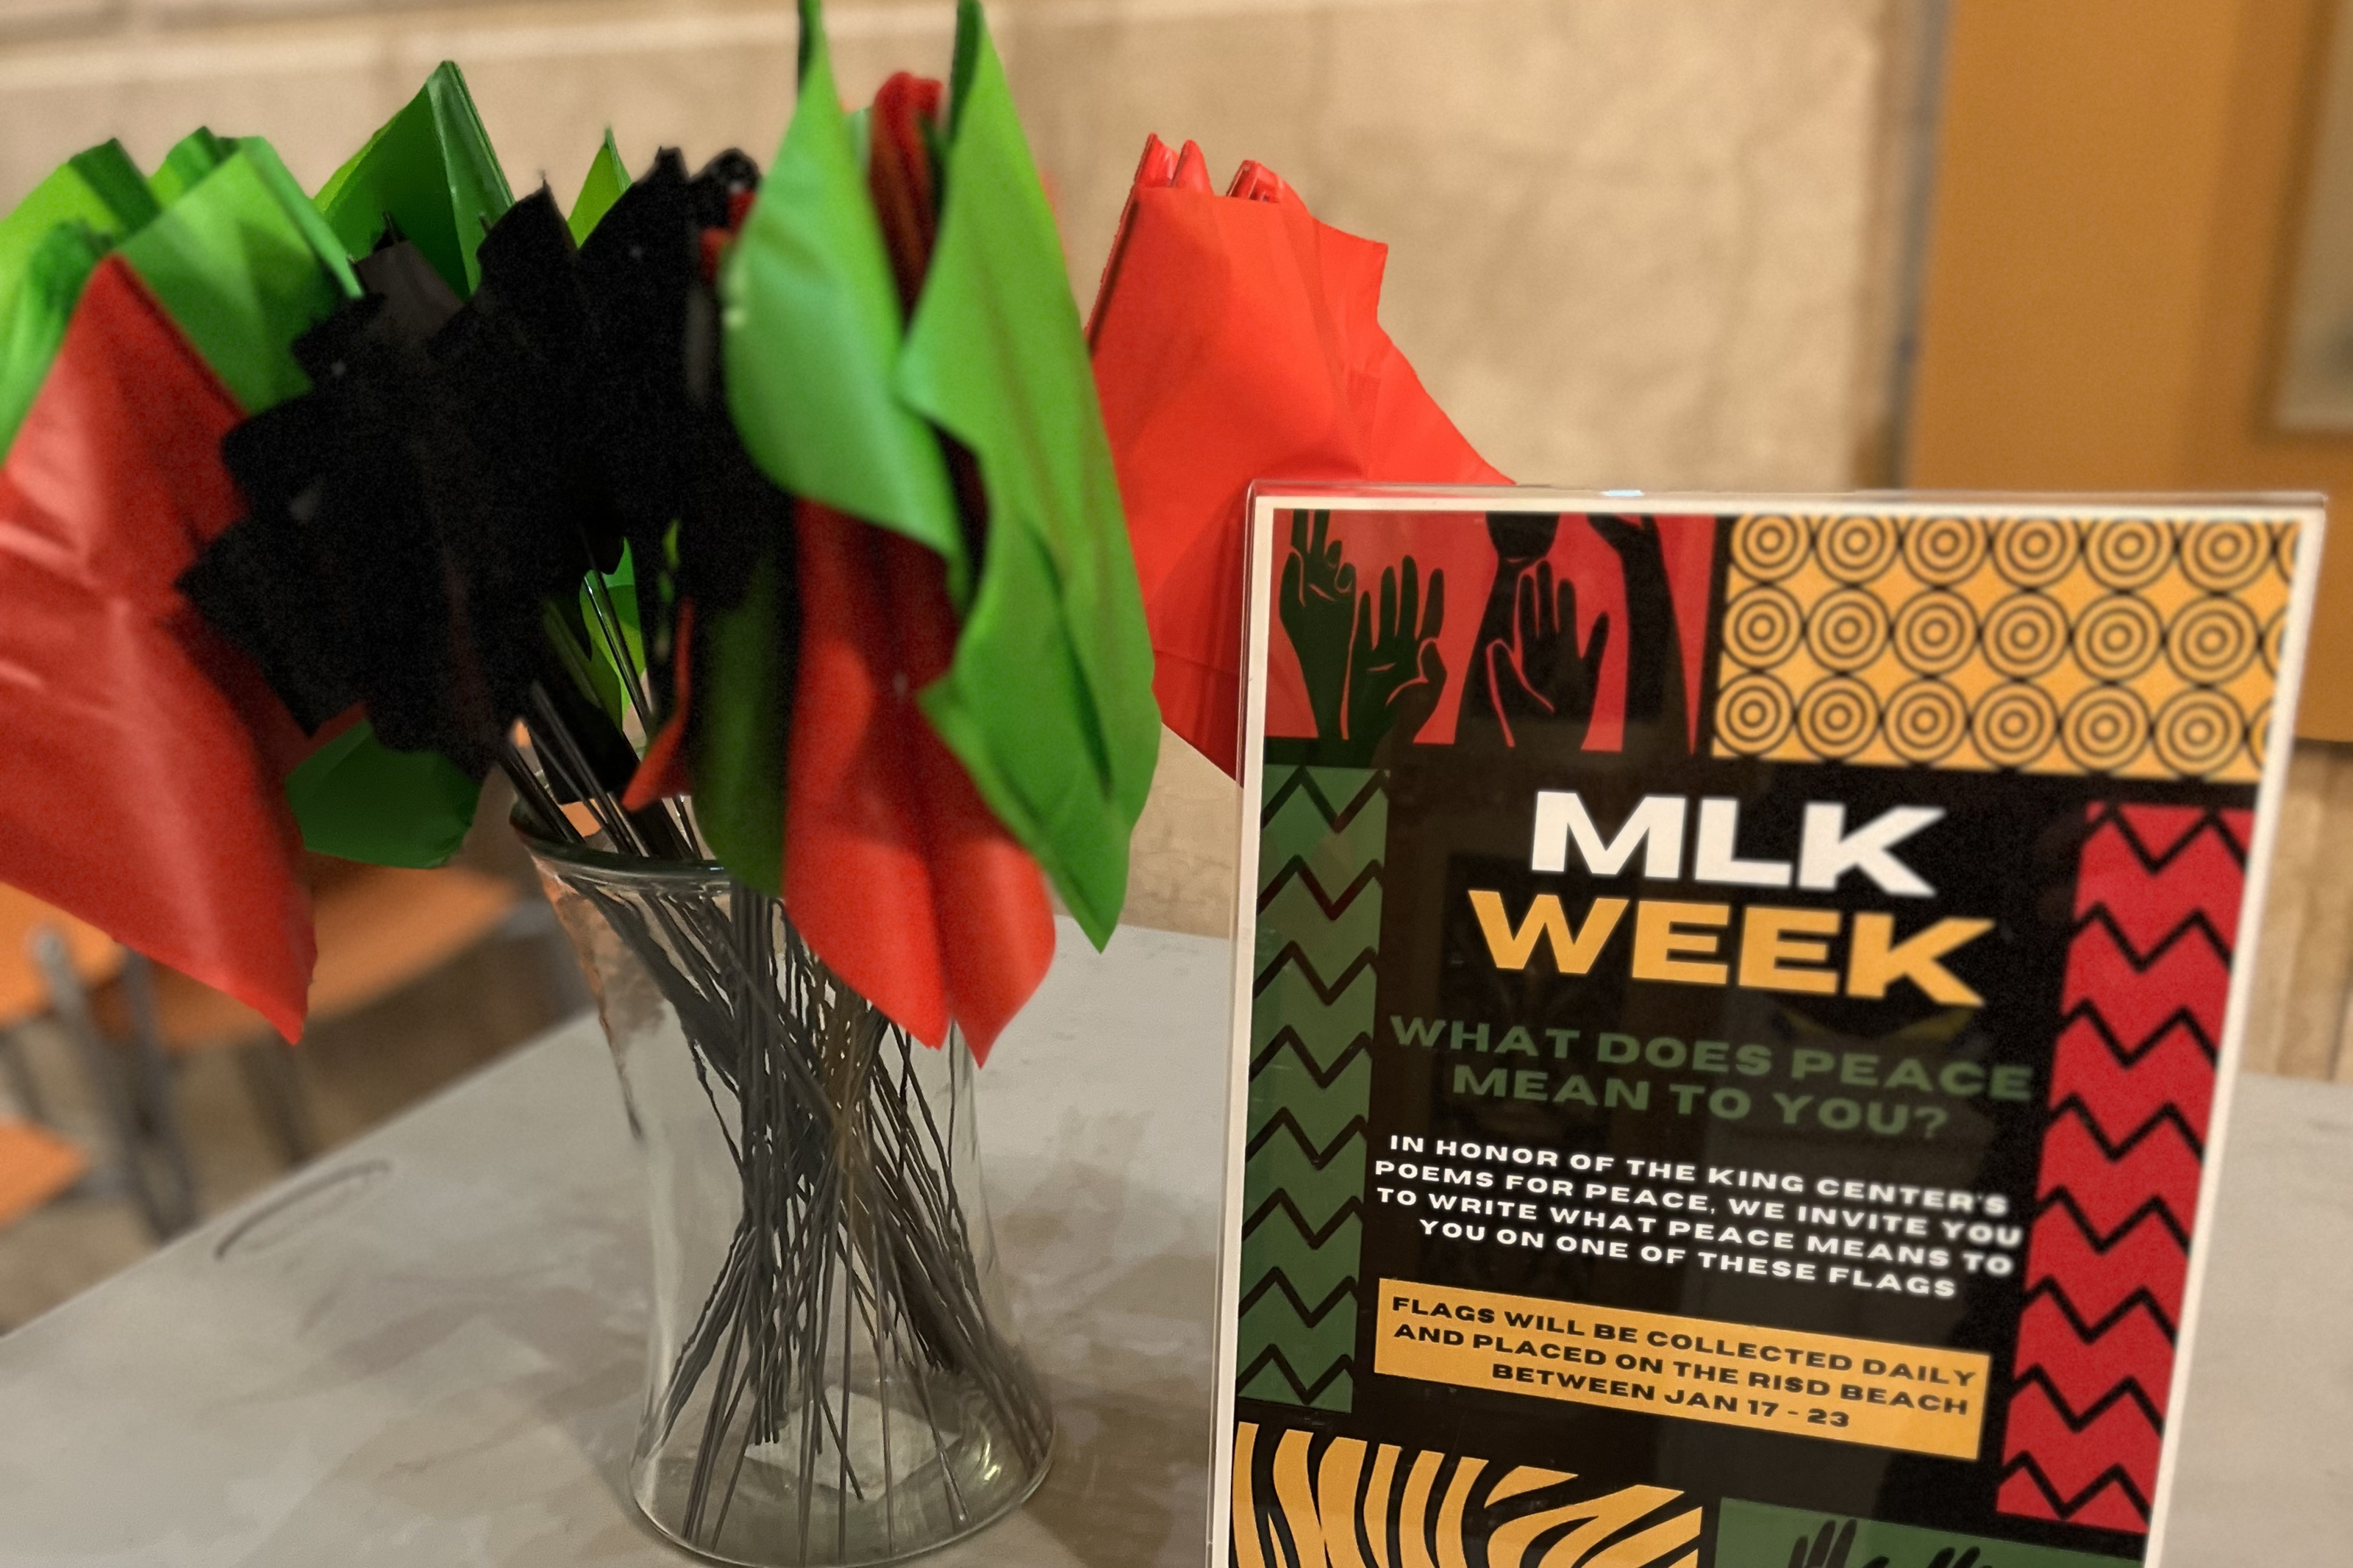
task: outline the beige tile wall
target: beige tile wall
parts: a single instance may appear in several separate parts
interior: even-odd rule
[[[1848,479],[1886,7],[1875,0],[1493,0],[1489,3],[1113,6],[1018,9],[1011,72],[1045,166],[1060,186],[1074,262],[1091,280],[1145,132],[1199,137],[1219,177],[1243,155],[1261,159],[1289,178],[1327,220],[1391,244],[1385,322],[1473,442],[1514,478],[1582,486],[1835,487]]]
[[[1009,0],[996,28],[1045,174],[1056,193],[1080,291],[1090,294],[1145,133],[1201,140],[1219,177],[1247,155],[1281,170],[1329,220],[1392,244],[1387,324],[1476,444],[1516,479],[1588,486],[1836,487],[1851,479],[1851,452],[1879,387],[1877,171],[1901,125],[1889,112],[1905,0]],[[111,134],[151,161],[193,123],[267,134],[306,182],[321,181],[444,55],[465,65],[491,133],[519,186],[544,173],[568,199],[607,122],[633,161],[670,142],[699,158],[733,142],[765,157],[789,112],[795,27],[790,6],[571,3],[418,10],[331,0],[0,0],[0,201],[12,200],[72,150]],[[893,66],[944,70],[954,16],[947,0],[836,5],[830,16],[846,92],[860,98]]]
[[[1883,415],[1900,247],[1886,244],[1902,207],[1918,42],[1914,6],[1862,0],[1657,4],[1654,0],[1178,4],[1028,6],[1013,11],[1009,68],[1043,167],[1055,184],[1079,288],[1091,288],[1145,132],[1199,139],[1219,175],[1245,155],[1282,172],[1329,221],[1391,245],[1383,320],[1438,397],[1489,458],[1518,479],[1596,487],[1834,489],[1860,479],[1852,460]],[[1224,776],[1170,735],[1137,842],[1131,919],[1219,932],[1230,919],[1235,794]]]
[[[1089,297],[1145,133],[1200,139],[1219,178],[1245,155],[1282,171],[1328,220],[1392,245],[1384,321],[1472,439],[1515,478],[1587,486],[1839,488],[1858,477],[1851,458],[1884,409],[1896,211],[1909,162],[1916,0],[1008,0],[992,13],[1017,95],[1061,216],[1076,289]],[[789,113],[796,27],[790,5],[554,1],[439,8],[336,0],[0,0],[0,201],[12,200],[72,150],[113,134],[150,162],[192,124],[268,135],[304,181],[317,184],[446,56],[460,61],[515,184],[546,175],[567,200],[607,122],[632,163],[668,142],[697,159],[733,143],[765,158]],[[1139,840],[1133,918],[1187,929],[1222,930],[1228,918],[1234,805],[1231,785],[1172,737]],[[829,21],[846,93],[860,99],[894,67],[944,72],[954,6],[836,2]]]

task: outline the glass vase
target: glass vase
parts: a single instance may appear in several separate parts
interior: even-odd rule
[[[636,1503],[660,1531],[723,1562],[753,1565],[855,1565],[898,1562],[976,1531],[1020,1505],[1045,1475],[1053,1429],[1039,1382],[1012,1333],[978,1169],[970,1052],[955,1034],[941,1050],[921,1045],[833,974],[802,941],[777,900],[733,880],[719,867],[654,862],[533,841],[533,858],[595,994],[649,1178],[654,1278],[645,1402],[629,1477]]]

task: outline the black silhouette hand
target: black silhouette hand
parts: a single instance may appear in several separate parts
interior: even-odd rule
[[[1487,518],[1488,533],[1499,555],[1498,570],[1483,611],[1474,647],[1482,650],[1496,640],[1510,640],[1515,628],[1517,584],[1523,574],[1549,553],[1560,521],[1556,515],[1517,513],[1490,513]]]
[[[1523,581],[1548,552],[1558,530],[1558,515],[1498,512],[1486,515],[1488,531],[1498,555],[1497,569],[1472,646],[1472,661],[1458,727],[1458,741],[1462,743],[1509,746],[1515,743],[1514,726],[1542,709],[1522,675],[1520,629],[1523,615]]]
[[[1956,1561],[1951,1548],[1941,1549],[1931,1561],[1927,1568],[1977,1568],[1978,1562],[1978,1548],[1970,1547]]]
[[[1571,581],[1561,580],[1556,588],[1550,563],[1542,563],[1522,577],[1514,602],[1519,674],[1525,698],[1520,711],[1529,718],[1549,718],[1575,721],[1580,736],[1589,721],[1610,631],[1609,616],[1598,616],[1582,650],[1577,644],[1576,587]]]
[[[1421,598],[1418,563],[1409,555],[1402,561],[1402,571],[1383,571],[1377,612],[1372,595],[1364,595],[1351,652],[1346,700],[1348,741],[1368,748],[1393,732],[1409,744],[1434,711],[1446,673],[1436,642],[1444,620],[1444,572],[1430,572],[1426,604]]]
[[[1559,515],[1520,512],[1488,513],[1487,523],[1490,537],[1508,572],[1525,568],[1548,554],[1557,532]]]
[[[1810,1542],[1801,1535],[1793,1546],[1788,1568],[1849,1568],[1849,1559],[1856,1529],[1856,1521],[1849,1519],[1841,1529],[1836,1521],[1825,1521],[1819,1533]],[[1888,1559],[1883,1555],[1873,1559],[1862,1568],[1888,1568]]]
[[[1602,662],[1609,641],[1609,616],[1598,616],[1583,647],[1577,643],[1576,586],[1569,581],[1556,582],[1549,562],[1540,562],[1517,576],[1513,595],[1513,616],[1505,636],[1481,643],[1472,682],[1465,696],[1466,712],[1484,734],[1509,746],[1525,742],[1529,725],[1560,721],[1565,726],[1552,737],[1571,746],[1581,742],[1592,714]]]
[[[1290,552],[1283,567],[1279,595],[1279,617],[1297,656],[1303,675],[1319,740],[1341,740],[1343,706],[1347,685],[1351,627],[1356,610],[1355,567],[1343,563],[1340,543],[1327,542],[1329,511],[1314,512],[1312,534],[1308,515],[1293,511]]]
[[[1629,621],[1625,719],[1628,748],[1632,750],[1639,737],[1648,737],[1652,746],[1669,754],[1683,754],[1689,750],[1688,707],[1682,653],[1659,534],[1652,521],[1595,514],[1588,521],[1620,557]]]

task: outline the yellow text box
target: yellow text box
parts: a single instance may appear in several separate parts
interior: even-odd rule
[[[1985,1354],[1384,1279],[1380,1286],[1375,1370],[1379,1374],[1507,1392],[1967,1459],[1978,1457],[1990,1362]]]

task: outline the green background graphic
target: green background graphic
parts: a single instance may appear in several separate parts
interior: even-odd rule
[[[1823,1560],[1823,1568],[1866,1568],[1883,1561],[1884,1568],[1955,1568],[1972,1549],[1978,1553],[1970,1568],[2121,1568],[2128,1560],[1873,1521],[1726,1499],[1720,1507],[1713,1568],[1789,1568],[1793,1563],[1814,1563],[1817,1560],[1811,1553],[1825,1524],[1838,1526],[1832,1540],[1852,1521],[1856,1531],[1842,1562],[1834,1555]],[[1792,1557],[1793,1545],[1807,1542],[1807,1552]]]
[[[1358,1279],[1376,980],[1388,806],[1379,773],[1365,768],[1269,766],[1261,817],[1239,1333],[1238,1391],[1244,1398],[1342,1412],[1350,1411],[1361,1290]]]

